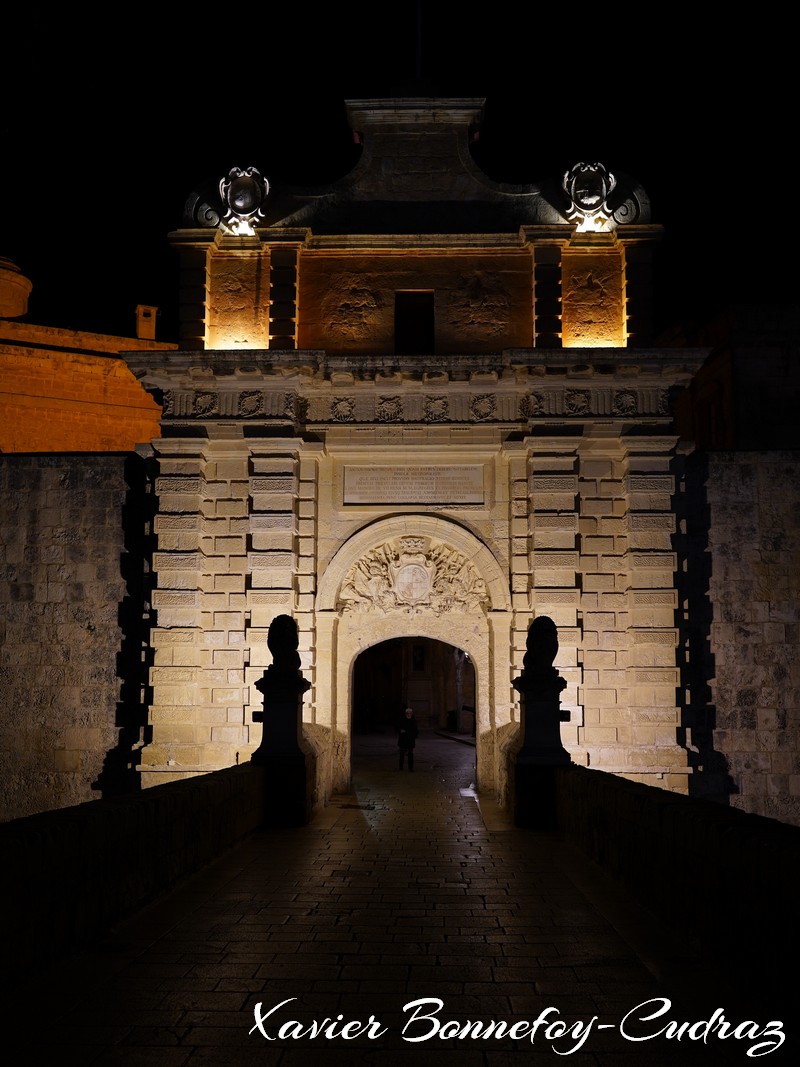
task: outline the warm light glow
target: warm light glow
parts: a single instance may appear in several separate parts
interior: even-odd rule
[[[606,232],[610,229],[611,217],[601,211],[591,215],[588,214],[583,216],[576,229],[577,233],[588,232]]]
[[[234,236],[247,237],[255,236],[256,232],[249,218],[240,218],[232,217],[229,221],[221,223],[221,227]]]
[[[261,349],[269,346],[262,341],[243,336],[232,327],[224,328],[217,327],[210,330],[207,348],[224,350],[241,349]]]

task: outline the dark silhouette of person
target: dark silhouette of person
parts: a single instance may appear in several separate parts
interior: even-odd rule
[[[414,764],[414,750],[418,732],[418,724],[411,707],[407,707],[398,725],[399,770],[403,770],[406,754],[408,758],[408,770],[413,772]]]

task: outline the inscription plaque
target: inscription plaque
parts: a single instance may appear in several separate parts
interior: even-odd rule
[[[349,465],[344,468],[344,504],[414,504],[418,503],[467,504],[484,503],[483,469],[482,465],[416,466],[371,466]]]

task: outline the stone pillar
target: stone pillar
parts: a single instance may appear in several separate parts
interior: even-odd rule
[[[270,269],[269,250],[263,247],[258,237],[234,236],[218,231],[214,243],[209,248],[207,275],[205,347],[209,349],[266,349],[269,344],[269,309]]]
[[[516,825],[547,829],[556,828],[556,812],[554,768],[570,764],[571,760],[560,739],[560,722],[569,720],[569,712],[561,712],[559,696],[567,684],[552,664],[558,649],[557,631],[554,622],[546,616],[538,616],[529,627],[523,673],[511,683],[521,696],[521,746],[516,755],[514,793],[514,821]]]
[[[250,761],[264,767],[266,772],[264,824],[268,826],[297,826],[306,824],[311,816],[313,804],[313,785],[315,778],[312,756],[305,749],[302,734],[302,699],[310,684],[301,674],[296,622],[289,615],[280,615],[275,618],[269,627],[268,646],[273,656],[273,663],[255,685],[264,697],[263,711],[253,713],[254,721],[263,723],[262,742]]]
[[[680,677],[677,662],[678,631],[676,627],[676,610],[679,606],[676,575],[678,564],[673,539],[675,532],[674,496],[676,487],[673,471],[675,440],[672,436],[641,436],[627,439],[627,470],[625,484],[628,507],[628,580],[629,584],[628,677],[628,705],[630,716],[630,764],[635,761],[636,778],[678,792],[688,792],[688,754],[680,742],[682,733],[681,712],[677,699]]]
[[[622,247],[613,233],[577,233],[563,252],[562,263],[562,343],[564,348],[625,347],[627,340],[625,310],[624,260]]]

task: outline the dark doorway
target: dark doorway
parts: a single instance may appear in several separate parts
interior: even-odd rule
[[[455,733],[474,734],[475,718],[475,671],[469,656],[463,651],[446,643],[423,637],[404,637],[383,642],[363,651],[354,664],[352,687],[352,718],[354,734],[392,732],[405,706],[412,706],[422,729],[445,729]]]
[[[434,295],[433,291],[413,290],[395,292],[395,355],[429,355],[435,352]]]

